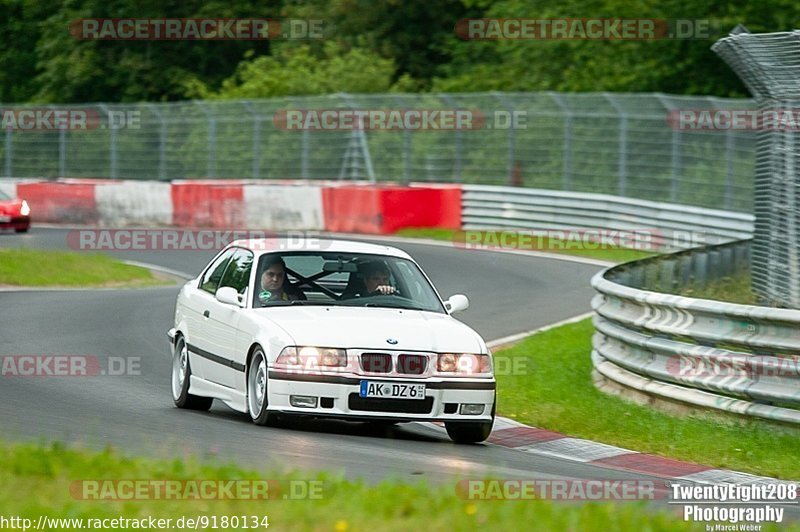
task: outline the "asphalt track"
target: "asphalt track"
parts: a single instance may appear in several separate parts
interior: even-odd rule
[[[165,332],[171,325],[178,286],[130,290],[0,292],[3,319],[0,323],[0,355],[92,355],[103,361],[110,357],[142,357],[139,375],[78,377],[0,377],[0,423],[4,440],[61,440],[97,449],[111,445],[130,453],[170,457],[194,456],[264,470],[326,470],[373,482],[388,478],[441,484],[490,476],[506,479],[649,479],[661,482],[658,478],[559,459],[532,455],[494,445],[455,445],[439,430],[423,424],[406,424],[386,429],[342,421],[297,419],[274,427],[257,427],[245,416],[216,403],[209,413],[178,410],[173,406],[169,386],[170,369]],[[598,266],[540,258],[465,250],[403,242],[395,245],[414,255],[445,297],[460,292],[469,296],[472,308],[458,316],[489,340],[552,323],[588,311],[592,292],[588,282]],[[196,275],[214,252],[114,252],[121,258],[150,263]],[[0,234],[0,247],[66,249],[66,230],[34,228],[29,235]]]

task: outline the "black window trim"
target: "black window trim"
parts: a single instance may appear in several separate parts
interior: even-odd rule
[[[222,276],[220,279],[220,285],[222,284],[222,279],[224,279],[233,258],[237,251],[242,250],[248,252],[251,256],[253,260],[251,264],[250,273],[248,274],[248,278],[246,287],[245,291],[245,295],[248,295],[251,287],[252,277],[254,269],[254,265],[256,264],[256,255],[251,249],[241,246],[231,246],[226,249],[233,250],[233,253],[230,258],[229,258]],[[248,308],[247,304],[244,308]],[[218,289],[222,286],[218,286],[217,291]],[[248,296],[247,299],[251,299]]]
[[[212,293],[202,287],[204,278],[211,268],[216,262],[219,258],[229,251],[231,251],[240,246],[231,246],[225,248],[218,253],[209,263],[198,278],[197,289],[202,292],[209,294],[214,298],[216,291]],[[223,271],[223,277],[232,256],[232,253],[230,258],[229,256],[225,264],[225,268]],[[220,277],[220,283],[222,278]]]

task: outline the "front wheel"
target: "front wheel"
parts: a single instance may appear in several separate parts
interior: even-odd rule
[[[175,405],[180,408],[205,411],[209,410],[213,402],[213,398],[197,396],[188,393],[191,373],[187,346],[182,336],[177,339],[175,347],[175,352],[173,356],[172,377],[172,394]]]
[[[491,416],[491,421],[469,422],[445,422],[445,427],[449,437],[457,444],[469,444],[482,442],[486,440],[491,434],[495,418],[496,398],[492,407]]]
[[[253,422],[258,425],[266,425],[273,421],[275,416],[267,410],[268,404],[267,394],[268,392],[268,374],[266,358],[262,349],[258,346],[252,356],[247,373],[247,399],[248,411]]]

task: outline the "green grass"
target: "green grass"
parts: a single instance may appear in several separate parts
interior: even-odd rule
[[[205,516],[268,516],[270,530],[371,531],[394,530],[472,530],[482,528],[494,530],[572,530],[605,532],[609,530],[689,530],[691,526],[675,516],[659,513],[639,502],[569,504],[544,500],[501,500],[469,501],[456,494],[455,485],[428,486],[422,483],[411,485],[389,480],[373,485],[320,473],[309,476],[301,473],[260,473],[229,465],[204,464],[193,461],[128,458],[109,450],[100,453],[69,449],[62,445],[0,444],[0,452],[5,457],[0,463],[0,515],[26,517],[36,523],[40,515],[59,518],[93,518],[138,517],[171,518]],[[82,481],[103,479],[176,480],[268,480],[281,482],[314,480],[320,483],[317,499],[284,500],[280,494],[276,500],[84,500],[80,497]]]
[[[6,285],[32,287],[108,287],[147,286],[164,284],[164,281],[155,278],[149,270],[140,267],[128,265],[105,255],[73,252],[45,251],[26,249],[1,249],[0,254],[0,285]]]
[[[679,295],[689,297],[715,300],[748,305],[759,305],[756,295],[752,290],[750,270],[738,274],[711,281],[705,286],[700,288],[690,285],[680,290]]]
[[[591,378],[591,337],[594,330],[590,319],[542,332],[499,354],[506,362],[516,360],[517,371],[498,372],[498,414],[532,425],[633,450],[720,467],[793,480],[800,479],[800,429],[774,425],[765,421],[741,419],[718,415],[677,416],[630,402],[601,392],[594,387]]]
[[[619,263],[645,258],[657,254],[652,251],[640,250],[617,247],[606,247],[595,249],[584,248],[578,243],[555,239],[545,238],[527,243],[518,244],[518,232],[510,231],[486,231],[499,239],[506,239],[498,242],[487,240],[480,240],[481,244],[510,249],[522,249],[578,256]],[[397,236],[413,238],[424,238],[451,242],[455,245],[464,246],[465,231],[439,228],[405,228],[396,232]]]

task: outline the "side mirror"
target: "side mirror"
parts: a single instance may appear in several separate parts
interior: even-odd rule
[[[468,298],[464,295],[460,294],[455,294],[448,299],[445,303],[445,307],[448,311],[451,314],[465,310],[469,307],[469,302]]]
[[[216,300],[222,303],[232,305],[238,307],[242,306],[239,295],[236,290],[232,287],[223,287],[218,289],[215,295]]]

